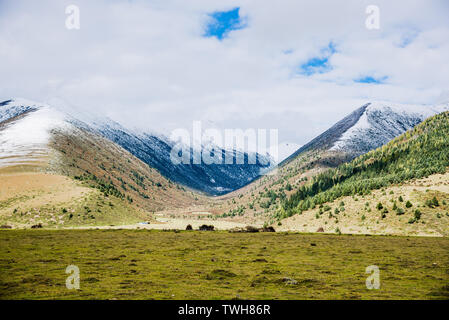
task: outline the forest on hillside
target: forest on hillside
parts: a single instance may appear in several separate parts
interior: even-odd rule
[[[365,154],[353,160],[334,169],[330,169],[314,177],[310,182],[302,186],[293,194],[282,202],[282,206],[275,216],[280,219],[297,214],[321,204],[332,201],[342,196],[361,195],[369,194],[372,190],[381,188],[408,180],[426,177],[432,174],[446,172],[449,166],[449,112],[445,112],[432,117],[381,147]]]

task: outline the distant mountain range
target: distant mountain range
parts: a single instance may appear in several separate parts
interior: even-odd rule
[[[29,227],[38,220],[50,227],[57,226],[102,225],[134,223],[154,219],[154,212],[188,217],[197,212],[219,219],[236,219],[244,223],[274,223],[276,219],[286,217],[279,211],[289,198],[291,206],[285,208],[287,216],[297,211],[298,203],[293,201],[303,186],[327,171],[382,146],[432,116],[449,110],[449,103],[434,106],[397,104],[382,102],[370,102],[359,108],[308,143],[295,151],[295,144],[279,144],[281,159],[290,154],[271,175],[264,175],[274,163],[271,157],[212,146],[213,150],[223,155],[242,156],[245,160],[254,155],[261,160],[254,164],[216,164],[172,163],[170,155],[175,142],[160,134],[131,130],[110,119],[62,106],[54,106],[21,99],[11,99],[0,103],[0,179],[6,187],[0,190],[0,223],[10,223],[15,227]],[[301,229],[302,225],[311,221],[293,220],[292,227]],[[201,152],[212,152],[210,146],[201,146]],[[435,152],[429,151],[428,159],[438,157]],[[404,155],[402,164],[408,161]]]
[[[119,145],[139,159],[158,171],[167,178],[190,188],[213,195],[219,195],[242,187],[261,175],[274,161],[266,155],[255,154],[258,160],[256,164],[249,164],[247,160],[250,154],[236,150],[226,150],[218,148],[224,156],[230,154],[234,157],[241,156],[245,159],[244,164],[231,165],[227,164],[196,164],[190,163],[173,164],[170,158],[170,153],[175,143],[164,136],[134,131],[126,128],[108,118],[82,114],[56,106],[51,106],[22,99],[12,99],[0,103],[0,123],[15,119],[14,123],[9,124],[0,134],[0,161],[19,161],[23,157],[29,160],[35,157],[46,149],[46,143],[50,137],[52,130],[57,128],[69,130],[71,126],[97,134]],[[191,153],[193,158],[193,149]]]
[[[280,163],[276,174],[261,177],[245,187],[223,196],[223,200],[230,200],[229,204],[223,206],[220,212],[226,217],[252,221],[263,220],[274,224],[278,208],[300,188],[321,173],[348,162],[369,151],[382,146],[433,115],[449,110],[449,103],[434,106],[418,105],[405,105],[381,102],[370,102],[359,108],[305,145],[300,148],[289,157]]]
[[[120,146],[151,167],[159,171],[164,177],[187,187],[212,195],[221,195],[238,189],[250,183],[257,178],[273,164],[273,160],[264,155],[257,154],[259,161],[255,164],[248,164],[248,154],[237,150],[228,150],[220,149],[223,155],[231,153],[235,158],[239,153],[245,158],[245,164],[234,165],[222,164],[173,164],[169,155],[175,143],[163,135],[133,131],[107,118],[83,114],[79,114],[75,111],[21,99],[11,99],[0,103],[0,165],[31,161],[48,152],[48,142],[54,129],[69,131],[74,127],[100,136]],[[380,102],[372,102],[364,105],[334,125],[328,130],[294,152],[281,163],[280,168],[306,151],[315,150],[326,150],[330,152],[344,154],[346,161],[365,153],[382,145],[433,115],[449,109],[449,104],[442,104],[437,106],[405,105]],[[291,146],[281,148],[291,154]]]

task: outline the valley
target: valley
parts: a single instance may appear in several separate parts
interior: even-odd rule
[[[254,167],[243,175],[246,183],[238,176],[234,181],[235,189],[225,194],[203,192],[213,188],[210,181],[202,190],[181,182],[194,181],[196,173],[200,177],[221,176],[228,187],[234,175],[249,168],[180,168],[169,177],[166,173],[173,165],[164,163],[167,149],[160,154],[150,146],[164,146],[162,138],[134,135],[117,124],[96,120],[77,120],[36,104],[24,105],[11,105],[2,116],[0,133],[0,270],[0,299],[264,299],[448,299],[449,251],[449,118],[448,105],[405,113],[402,106],[389,107],[381,104],[363,106],[302,147],[281,163],[275,174],[256,176]],[[67,290],[65,269],[74,264],[80,271],[80,289]],[[379,268],[381,284],[379,290],[368,290],[366,268],[373,265]],[[184,181],[178,174],[186,174]]]
[[[423,173],[410,175],[411,169],[425,166],[426,158],[411,159],[411,152],[395,155],[398,168],[412,165],[404,171],[409,175],[389,182],[372,182],[370,170],[377,167],[369,165],[381,154],[385,157],[388,152],[396,152],[410,146],[431,157],[448,143],[443,136],[447,129],[447,113],[419,125],[423,120],[449,108],[449,104],[427,107],[379,103],[368,103],[355,111],[294,153],[280,164],[275,174],[260,176],[248,184],[224,195],[211,195],[171,180],[150,165],[156,160],[147,161],[148,152],[140,148],[152,148],[147,143],[149,136],[135,134],[108,120],[85,116],[79,119],[48,106],[21,100],[1,103],[4,109],[1,135],[3,152],[1,158],[0,179],[2,186],[0,193],[0,226],[16,228],[29,228],[33,226],[61,229],[67,228],[184,229],[190,224],[196,229],[203,225],[214,225],[216,230],[243,229],[247,226],[261,227],[272,226],[278,231],[433,236],[447,236],[449,232],[449,197],[446,153],[440,154],[436,167],[430,167]],[[356,175],[338,184],[339,191],[331,198],[332,185],[306,195],[305,190],[322,178],[325,185],[329,175],[344,173],[351,167],[367,170],[365,187],[359,190],[357,183],[345,191],[339,190],[351,181],[359,179]],[[429,135],[427,131],[439,124],[438,134]],[[440,202],[438,206],[425,205],[434,198]],[[11,137],[22,131],[20,140],[12,142]],[[428,148],[428,144],[435,145],[434,149]],[[380,202],[383,210],[376,209]],[[372,136],[382,137],[373,141]],[[32,137],[24,132],[31,131]]]

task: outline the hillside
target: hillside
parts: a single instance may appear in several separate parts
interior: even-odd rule
[[[3,102],[0,106],[0,183],[9,187],[0,191],[0,223],[20,227],[42,222],[46,226],[57,227],[115,225],[132,225],[145,221],[152,221],[151,228],[158,227],[154,223],[166,222],[166,227],[184,228],[186,224],[214,223],[220,228],[251,224],[261,226],[265,223],[274,223],[277,227],[313,231],[317,225],[303,221],[308,215],[306,211],[317,210],[320,217],[327,205],[340,212],[341,207],[335,208],[327,203],[341,197],[355,196],[364,197],[374,188],[388,187],[413,178],[424,177],[436,172],[444,172],[439,163],[428,165],[428,161],[439,147],[417,155],[413,153],[419,145],[401,154],[393,150],[402,150],[405,142],[395,149],[384,145],[381,163],[375,150],[346,164],[357,155],[405,131],[438,111],[447,109],[448,105],[430,107],[420,106],[387,105],[380,103],[366,104],[299,149],[295,156],[284,161],[275,174],[263,176],[238,190],[215,198],[200,194],[170,179],[148,162],[158,162],[157,167],[165,166],[167,170],[194,180],[201,185],[204,172],[212,184],[211,172],[221,179],[222,186],[229,182],[226,177],[234,176],[241,181],[249,181],[256,172],[241,166],[224,171],[206,165],[208,171],[203,171],[202,167],[191,166],[198,178],[184,166],[173,170],[172,163],[165,163],[163,154],[169,154],[170,143],[160,144],[164,139],[142,133],[134,133],[107,119],[78,113],[76,119],[71,111],[56,109],[50,106],[20,100]],[[418,202],[429,200],[426,196],[405,192],[401,197]],[[412,135],[408,132],[404,141],[414,143],[420,140],[424,129]],[[368,210],[369,206],[358,207],[358,203],[352,203],[352,198],[344,201],[351,210]],[[285,219],[300,213],[302,225],[308,224],[307,229]],[[423,158],[413,158],[411,164],[396,161],[410,155]],[[395,173],[382,175],[372,168],[387,168]],[[444,190],[437,189],[435,195],[437,199],[444,196]],[[350,215],[347,224],[358,224]],[[368,223],[371,208],[364,218]],[[154,215],[155,211],[160,219],[156,221]]]
[[[421,124],[385,145],[367,153],[353,160],[334,169],[330,169],[317,175],[308,183],[301,186],[287,199],[282,202],[282,207],[275,213],[274,217],[279,220],[296,215],[301,215],[307,213],[308,221],[326,216],[339,221],[341,216],[352,216],[364,213],[362,220],[366,219],[371,211],[377,217],[376,224],[388,217],[396,216],[409,225],[421,223],[433,214],[437,219],[438,223],[433,226],[433,230],[441,234],[448,234],[449,210],[449,191],[446,186],[449,182],[449,176],[447,172],[449,165],[449,112],[444,112],[428,119]],[[346,205],[349,196],[355,201],[362,200],[363,206],[353,204],[353,210],[347,210]],[[310,212],[316,213],[312,219]],[[428,180],[416,180],[428,177]],[[420,188],[426,184],[427,189]]]
[[[276,174],[264,176],[245,187],[241,189],[218,198],[223,201],[213,208],[224,218],[242,222],[246,221],[252,223],[270,221],[274,215],[278,216],[279,209],[284,201],[290,197],[303,185],[308,183],[312,177],[326,170],[348,162],[358,156],[383,145],[431,116],[449,109],[449,104],[443,104],[434,106],[416,105],[407,105],[379,102],[372,102],[364,105],[345,117],[323,133],[302,147],[291,156],[281,163]]]
[[[20,117],[33,113],[34,115],[21,122],[10,128],[0,136],[0,159],[7,159],[7,154],[13,147],[12,154],[16,157],[18,149],[22,148],[21,152],[26,152],[37,143],[48,141],[49,132],[53,127],[76,128],[100,136],[120,146],[149,166],[155,169],[168,179],[189,188],[211,195],[219,195],[235,190],[244,186],[260,176],[263,171],[272,164],[272,160],[260,154],[255,155],[260,160],[255,164],[244,163],[240,165],[214,164],[209,165],[204,163],[199,164],[187,163],[175,164],[171,162],[170,154],[175,142],[160,134],[131,130],[104,116],[78,110],[72,107],[64,105],[49,105],[22,99],[12,99],[0,103],[0,123],[5,123],[11,120],[16,120]],[[224,150],[219,148],[215,149],[225,155],[241,156],[247,160],[250,154],[236,150]],[[22,147],[16,140],[22,137],[26,139],[27,148]],[[34,138],[26,134],[29,129],[34,130],[36,134]],[[206,147],[201,145],[201,151],[205,151]],[[190,149],[192,161],[194,150]],[[41,139],[38,141],[31,141],[34,139]]]
[[[209,195],[221,195],[240,188],[246,185],[261,175],[261,171],[270,166],[270,160],[266,157],[259,154],[255,155],[260,159],[266,159],[254,164],[248,164],[248,154],[237,150],[226,150],[218,148],[218,152],[222,154],[224,158],[230,156],[235,159],[241,155],[245,160],[243,164],[226,165],[225,163],[219,164],[193,164],[193,152],[208,152],[207,147],[201,146],[201,151],[190,148],[190,163],[185,163],[175,164],[171,161],[170,154],[175,143],[162,135],[158,135],[145,133],[134,133],[121,127],[117,127],[117,125],[103,124],[95,130],[103,136],[119,145],[153,168],[157,169],[159,172],[167,178],[178,183]],[[268,163],[265,166],[264,161]]]
[[[4,109],[3,120],[0,124],[0,205],[0,224],[15,227],[27,227],[40,223],[45,227],[65,227],[69,226],[123,224],[154,220],[152,213],[159,210],[189,206],[207,202],[206,198],[191,191],[165,178],[156,170],[150,167],[121,147],[91,130],[78,126],[66,120],[65,115],[46,106],[27,104],[26,108],[14,105]]]

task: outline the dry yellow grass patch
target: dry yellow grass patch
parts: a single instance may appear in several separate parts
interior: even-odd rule
[[[0,183],[1,187],[0,192],[0,201],[7,201],[15,198],[24,197],[30,198],[28,200],[21,203],[38,204],[43,201],[48,204],[66,202],[82,197],[85,194],[91,192],[90,188],[84,187],[79,185],[72,180],[64,176],[52,174],[33,172],[21,172],[23,173],[6,174],[0,175]],[[39,196],[39,198],[33,197],[34,196]]]
[[[72,180],[64,176],[52,174],[35,172],[16,172],[18,173],[0,174],[0,218],[3,223],[10,224],[14,227],[22,227],[31,224],[41,222],[43,217],[46,213],[44,208],[55,208],[59,209],[83,199],[96,190],[90,188],[84,187]]]

